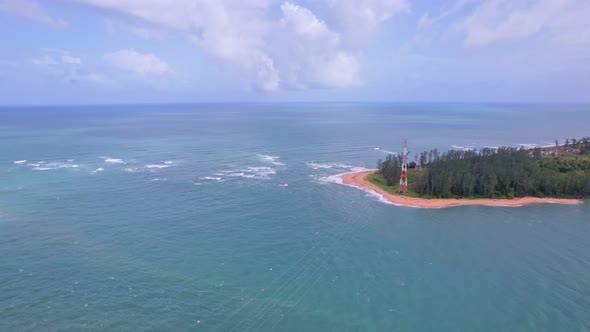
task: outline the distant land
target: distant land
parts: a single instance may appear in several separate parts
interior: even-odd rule
[[[511,147],[485,148],[478,150],[452,150],[442,153],[437,149],[422,152],[414,156],[414,161],[408,163],[408,193],[399,192],[399,185],[403,155],[389,155],[383,160],[378,161],[377,170],[343,174],[342,179],[343,184],[377,192],[392,204],[430,208],[439,208],[465,205],[518,206],[541,203],[576,204],[584,203],[580,199],[590,197],[590,136],[579,139],[567,139],[564,144],[533,148],[515,148]]]

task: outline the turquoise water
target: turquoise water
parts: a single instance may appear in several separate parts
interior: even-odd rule
[[[550,144],[555,140],[589,135],[590,105],[346,104],[205,104],[189,105],[0,108],[0,331],[551,331],[590,331],[590,202],[579,206],[538,205],[519,208],[466,207],[438,210],[417,209],[387,205],[364,192],[334,183],[336,174],[371,167],[389,151],[399,151],[402,139],[409,139],[411,154],[429,148],[475,147],[526,144]]]

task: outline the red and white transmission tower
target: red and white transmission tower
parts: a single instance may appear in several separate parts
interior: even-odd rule
[[[408,155],[407,146],[407,140],[404,140],[404,144],[403,157],[401,166],[400,183],[399,188],[399,192],[407,193],[408,191],[408,183],[407,176],[408,178],[407,169],[407,153]]]

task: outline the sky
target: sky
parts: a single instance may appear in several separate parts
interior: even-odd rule
[[[289,0],[0,0],[0,105],[146,103],[329,101],[428,102],[590,102],[590,0]]]

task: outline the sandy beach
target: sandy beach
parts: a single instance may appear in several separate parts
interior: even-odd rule
[[[343,184],[356,187],[365,190],[371,190],[383,196],[388,201],[394,204],[399,205],[422,208],[445,208],[470,205],[511,207],[518,207],[533,204],[545,203],[564,204],[583,204],[583,200],[573,199],[541,198],[533,197],[527,197],[511,199],[431,199],[410,197],[388,193],[367,180],[367,176],[375,172],[374,169],[370,171],[366,171],[342,174],[341,178]]]

